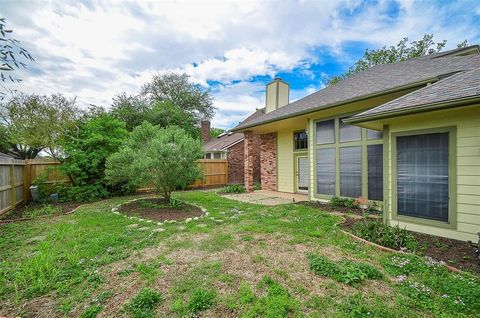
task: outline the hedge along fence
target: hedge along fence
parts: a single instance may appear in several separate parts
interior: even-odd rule
[[[45,183],[60,183],[69,182],[68,177],[62,174],[60,169],[60,162],[53,160],[44,159],[38,160],[20,160],[1,157],[0,160],[0,215],[4,214],[18,205],[30,201],[31,199],[30,187],[37,177],[45,175],[47,178]]]

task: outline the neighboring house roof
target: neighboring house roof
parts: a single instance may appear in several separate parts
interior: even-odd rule
[[[367,70],[351,76],[346,79],[273,111],[248,122],[240,124],[232,130],[239,130],[324,109],[346,103],[386,93],[417,86],[434,81],[457,72],[478,68],[480,64],[480,55],[476,54],[463,55],[470,53],[478,53],[478,46],[467,47],[410,59],[401,62],[374,66]]]
[[[480,63],[477,69],[461,72],[441,80],[437,82],[376,107],[348,118],[344,122],[358,122],[363,120],[381,117],[389,117],[400,112],[416,111],[425,109],[433,105],[441,105],[454,101],[459,102],[469,100],[472,98],[480,99]]]
[[[216,137],[218,138],[213,139],[204,145],[203,148],[205,152],[218,151],[225,151],[230,147],[240,142],[244,139],[244,134],[236,132],[226,132]],[[264,109],[258,109],[240,123],[241,124],[247,123],[259,117],[264,114]]]

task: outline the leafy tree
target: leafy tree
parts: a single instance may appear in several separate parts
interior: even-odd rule
[[[340,81],[374,66],[384,64],[399,62],[411,58],[419,57],[428,54],[440,52],[445,46],[447,41],[435,42],[433,39],[433,34],[425,34],[422,39],[415,41],[409,42],[407,37],[403,38],[396,46],[384,46],[379,49],[366,49],[362,58],[361,58],[343,74],[327,79],[327,85],[332,85]],[[457,45],[457,47],[466,47],[468,44],[466,40]]]
[[[220,128],[214,128],[214,127],[210,129],[210,136],[213,138],[215,138],[219,136],[220,134],[225,133],[225,130]]]
[[[121,93],[113,98],[113,103],[110,111],[112,116],[125,122],[127,130],[131,131],[137,126],[147,119],[148,112],[151,111],[151,108],[147,101],[140,96],[136,96],[128,95],[125,93]]]
[[[184,112],[190,115],[199,123],[201,119],[208,118],[212,118],[215,110],[213,106],[213,98],[208,90],[203,89],[201,85],[198,85],[191,82],[187,74],[168,73],[164,74],[155,75],[150,83],[144,85],[141,91],[141,95],[148,99],[153,104],[160,102],[168,102],[177,107]]]
[[[184,188],[192,182],[200,178],[202,173],[195,161],[203,156],[201,142],[188,135],[186,131],[178,127],[172,126],[164,128],[145,122],[143,124],[135,128],[121,150],[109,157],[107,161],[106,178],[112,184],[124,184],[126,189],[132,189],[144,186],[153,185],[157,193],[161,194],[166,200],[171,201],[171,193],[178,188]]]
[[[19,41],[10,37],[12,30],[7,28],[6,25],[5,18],[0,18],[0,81],[1,79],[0,88],[0,100],[4,99],[7,93],[11,91],[3,83],[10,82],[17,83],[21,81],[20,79],[7,74],[6,72],[12,72],[16,69],[25,68],[26,64],[22,60],[34,61],[33,57],[28,52],[25,48],[21,47]],[[19,61],[19,56],[23,59]]]
[[[17,158],[22,159],[31,159],[36,157],[38,153],[44,150],[53,157],[61,159],[62,153],[60,141],[71,130],[75,128],[75,122],[81,114],[75,104],[75,99],[69,99],[60,94],[47,96],[19,94],[15,96],[7,102],[0,105],[0,112],[1,118],[4,123],[9,145],[9,152]]]
[[[65,194],[68,199],[87,201],[108,196],[108,190],[105,178],[105,166],[107,157],[116,152],[127,138],[128,133],[123,122],[114,118],[108,114],[104,113],[95,118],[92,118],[79,125],[77,133],[66,137],[63,142],[66,158],[61,167],[70,177],[73,186],[65,188]]]
[[[5,153],[7,153],[8,152],[10,148],[10,144],[8,141],[9,138],[7,129],[4,125],[0,124],[0,152]]]

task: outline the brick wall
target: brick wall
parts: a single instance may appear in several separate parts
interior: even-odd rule
[[[262,189],[267,190],[276,190],[276,146],[277,140],[276,133],[271,133],[269,134],[264,134],[260,136],[260,171],[261,177]]]
[[[247,131],[243,133],[245,137],[244,142],[244,156],[245,160],[244,169],[244,184],[247,192],[253,191],[254,179],[253,181],[254,159],[253,155],[254,151],[254,135],[252,131]]]
[[[205,144],[211,140],[210,131],[210,121],[206,120],[202,120],[201,123],[201,133],[202,143]]]
[[[233,183],[239,183],[244,184],[244,172],[245,174],[244,163],[245,160],[244,155],[244,143],[243,141],[229,148],[227,152],[228,170],[228,182],[232,184]]]
[[[261,181],[261,158],[260,151],[261,135],[255,134],[253,137],[253,161],[254,159],[253,174],[254,182],[256,183],[260,183]]]

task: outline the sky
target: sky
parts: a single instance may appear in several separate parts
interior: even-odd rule
[[[123,92],[134,94],[157,73],[172,72],[184,72],[191,76],[192,81],[211,91],[217,111],[211,126],[229,129],[265,103],[265,85],[277,76],[291,84],[290,102],[296,100],[323,88],[326,77],[341,73],[362,56],[366,48],[377,48],[395,44],[404,37],[414,40],[419,39],[426,33],[433,33],[435,41],[448,40],[446,50],[467,39],[469,43],[480,43],[480,1],[358,1],[354,0],[302,1],[151,1],[50,1],[0,0],[0,17],[6,18],[7,27],[13,29],[14,35],[36,60],[14,74],[24,80],[13,88],[26,93],[46,94],[59,93],[76,98],[81,108],[92,104],[109,108],[114,96]]]

